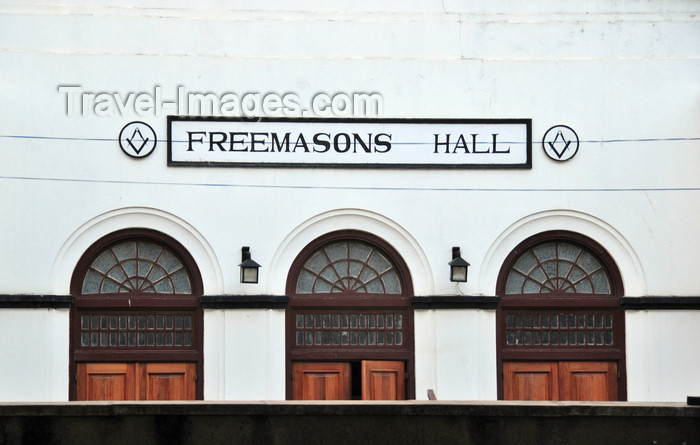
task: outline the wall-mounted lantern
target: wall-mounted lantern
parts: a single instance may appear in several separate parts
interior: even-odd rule
[[[450,267],[450,280],[454,282],[467,282],[469,263],[461,257],[460,247],[452,247],[452,260],[448,263]]]
[[[250,248],[251,247],[245,246],[241,248],[242,254],[242,261],[240,265],[240,283],[258,283],[259,272],[259,268],[261,267],[258,263],[251,259]]]

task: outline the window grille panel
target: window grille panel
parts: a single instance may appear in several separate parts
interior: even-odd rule
[[[190,312],[137,312],[107,313],[103,311],[97,313],[91,313],[81,312],[80,317],[80,341],[79,348],[84,349],[136,349],[141,350],[151,348],[161,350],[166,349],[192,349],[195,342],[195,335],[193,319],[194,315]]]
[[[394,311],[330,311],[311,311],[297,312],[295,316],[295,346],[302,347],[377,348],[403,348],[405,339],[404,331],[405,313]]]
[[[565,311],[506,311],[505,316],[505,345],[511,347],[523,347],[530,348],[534,346],[557,347],[572,347],[603,348],[615,346],[613,326],[614,317],[612,311],[602,311],[569,310]]]

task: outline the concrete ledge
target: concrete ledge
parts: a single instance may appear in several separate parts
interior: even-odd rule
[[[354,402],[281,402],[233,403],[197,402],[185,403],[115,402],[18,404],[0,404],[0,444],[207,444],[366,444],[526,444],[696,444],[700,443],[700,408],[679,403],[660,403],[500,402],[409,401],[378,403]]]

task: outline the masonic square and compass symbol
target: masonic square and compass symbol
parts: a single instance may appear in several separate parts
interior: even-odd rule
[[[123,152],[132,157],[137,158],[142,158],[151,154],[155,148],[157,142],[157,138],[154,130],[146,123],[138,121],[134,121],[124,126],[119,135],[119,143]]]
[[[557,125],[550,128],[545,134],[542,141],[542,146],[547,156],[556,161],[561,162],[566,161],[574,157],[578,150],[579,146],[579,138],[575,131],[566,125]]]

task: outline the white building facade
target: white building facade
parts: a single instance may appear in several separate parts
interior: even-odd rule
[[[188,397],[209,400],[278,400],[308,397],[378,398],[368,382],[389,380],[393,396],[426,400],[430,389],[439,399],[598,398],[598,389],[615,401],[682,401],[700,390],[700,281],[695,253],[700,251],[700,107],[700,6],[694,1],[542,2],[358,2],[352,8],[333,2],[274,3],[254,8],[241,4],[152,2],[115,6],[104,3],[11,3],[0,6],[0,202],[3,209],[0,264],[0,401],[66,401],[126,390],[129,398],[160,398],[143,384],[158,375],[185,375]],[[467,282],[449,280],[453,246],[469,265]],[[257,283],[241,282],[242,247],[259,266]],[[427,154],[418,155],[419,135],[427,135]],[[514,156],[501,164],[500,150]]]

